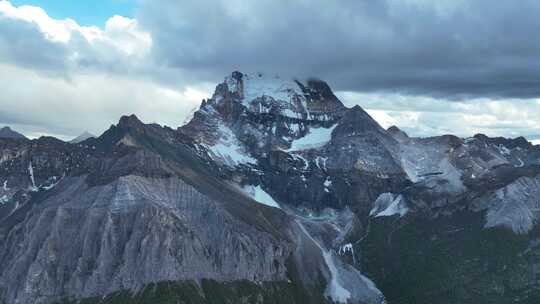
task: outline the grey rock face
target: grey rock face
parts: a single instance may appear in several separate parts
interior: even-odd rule
[[[89,187],[84,181],[84,177],[66,179],[59,184],[53,194],[36,204],[24,221],[12,227],[1,244],[0,290],[4,299],[11,303],[46,303],[64,296],[79,298],[99,295],[122,289],[137,290],[150,282],[207,278],[222,281],[236,280],[265,281],[285,280],[285,261],[292,249],[290,243],[239,221],[215,201],[210,199],[177,178],[154,179],[135,176],[126,176],[104,186]]]
[[[474,200],[471,207],[474,211],[483,210],[487,210],[485,227],[493,227],[502,226],[510,228],[516,233],[521,234],[529,232],[533,227],[540,215],[540,174],[533,178],[527,177],[522,177],[507,185]]]
[[[540,174],[537,152],[531,144],[518,138],[514,140],[498,138],[492,139],[482,135],[475,135],[475,137],[463,139],[452,136],[445,136],[429,138],[409,138],[400,141],[400,156],[402,165],[414,185],[403,193],[415,208],[428,212],[432,216],[449,215],[458,210],[468,209],[477,211],[486,211],[486,227],[502,226],[511,228],[515,233],[523,233],[531,230],[537,217],[535,197],[538,187],[536,180]]]

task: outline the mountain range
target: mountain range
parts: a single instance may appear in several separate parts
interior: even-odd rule
[[[334,94],[328,84],[318,79],[290,80],[272,76],[234,72],[218,84],[212,97],[203,101],[188,123],[176,129],[155,124],[144,124],[134,115],[123,117],[100,136],[69,143],[48,136],[33,140],[0,137],[0,303],[371,303],[375,304],[468,303],[538,303],[540,299],[540,229],[536,223],[540,214],[540,147],[522,138],[494,138],[479,134],[466,138],[448,135],[425,138],[410,137],[396,126],[385,130],[359,106],[347,108]]]

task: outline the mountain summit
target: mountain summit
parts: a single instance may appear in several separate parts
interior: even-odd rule
[[[342,303],[346,304],[421,303],[536,303],[540,296],[536,270],[540,264],[538,233],[540,182],[540,146],[533,146],[520,139],[491,138],[481,134],[466,139],[450,135],[425,138],[410,137],[397,127],[384,129],[359,106],[347,108],[322,80],[284,80],[279,77],[233,72],[217,85],[213,96],[203,101],[189,123],[177,129],[142,123],[135,115],[124,116],[101,135],[75,145],[45,137],[33,140],[0,138],[0,303],[132,303],[180,302],[185,303]]]
[[[13,130],[8,126],[6,126],[0,129],[0,138],[4,138],[23,139],[27,139],[25,136]]]
[[[240,100],[251,111],[260,113],[263,112],[267,113],[271,112],[278,113],[287,116],[292,114],[293,117],[309,117],[336,111],[344,108],[343,104],[337,98],[326,83],[320,80],[314,79],[310,79],[303,83],[298,80],[284,80],[278,76],[270,77],[263,74],[248,75],[237,72],[233,72],[230,76],[226,77],[224,82],[217,87],[213,98],[224,98],[231,96]]]
[[[71,143],[76,144],[84,141],[90,138],[92,138],[96,136],[86,131],[84,132],[75,138],[69,141]]]

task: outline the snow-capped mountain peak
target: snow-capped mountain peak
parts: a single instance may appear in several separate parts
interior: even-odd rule
[[[310,79],[303,82],[295,79],[288,79],[277,76],[269,76],[261,73],[249,74],[245,74],[236,71],[225,78],[224,82],[217,86],[216,90],[213,97],[213,101],[219,103],[226,102],[231,99],[243,105],[249,112],[259,114],[274,114],[297,119],[318,120],[316,119],[329,120],[329,116],[346,109],[339,99],[333,93],[330,88],[325,82],[315,79]]]

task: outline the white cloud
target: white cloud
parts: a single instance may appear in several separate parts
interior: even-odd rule
[[[3,87],[2,91],[0,113],[0,125],[8,124],[31,136],[35,136],[52,134],[66,140],[87,130],[98,135],[112,124],[117,122],[120,116],[133,113],[146,122],[154,122],[175,127],[179,126],[191,110],[200,104],[201,100],[208,97],[207,87],[187,87],[183,91],[165,87],[150,81],[112,75],[94,74],[73,75],[69,81],[61,78],[52,78],[22,68],[6,65],[0,65],[0,82]]]
[[[65,56],[64,61],[73,69],[77,69],[93,67],[106,68],[107,64],[113,65],[120,61],[124,65],[129,68],[140,65],[139,61],[147,55],[152,46],[152,39],[149,33],[140,29],[137,20],[115,15],[108,19],[104,29],[94,26],[82,26],[72,19],[53,19],[41,8],[33,6],[23,6],[15,7],[8,1],[0,1],[0,18],[26,23],[30,26],[35,26],[45,39],[66,49],[67,54],[58,54],[58,56]],[[26,52],[39,52],[39,50],[31,49]]]
[[[65,43],[69,41],[71,35],[70,32],[79,27],[73,19],[55,20],[49,17],[45,11],[39,7],[24,5],[26,6],[15,7],[8,1],[0,1],[0,14],[4,17],[26,21],[27,22],[36,24],[48,40],[61,42]]]
[[[340,92],[336,94],[349,106],[357,104],[367,109],[370,114],[382,125],[387,127],[391,124],[396,125],[414,136],[429,136],[447,134],[455,134],[459,136],[470,136],[477,133],[483,133],[490,136],[501,136],[512,137],[523,136],[531,138],[540,134],[540,107],[536,99],[525,99],[521,100],[511,99],[502,100],[478,99],[459,101],[447,101],[428,97],[408,96],[397,94],[366,94],[350,92]]]
[[[152,40],[150,34],[139,29],[138,22],[134,19],[124,17],[116,15],[107,20],[105,29],[100,38],[110,43],[128,55],[136,55],[141,57],[148,54],[148,52],[152,45]]]
[[[68,139],[86,130],[98,135],[123,115],[134,113],[145,122],[155,122],[175,127],[181,124],[192,108],[197,106],[202,99],[209,96],[209,88],[203,83],[186,82],[178,73],[163,69],[153,63],[148,54],[152,46],[152,39],[150,34],[140,29],[137,20],[116,15],[109,18],[103,28],[92,26],[81,26],[73,19],[52,19],[42,8],[31,6],[14,6],[8,1],[0,1],[0,19],[7,27],[0,26],[0,81],[2,88],[0,99],[0,125],[8,124],[31,137],[47,135]],[[165,82],[163,78],[176,79],[175,85]],[[7,34],[2,38],[2,32],[8,30]],[[15,44],[10,37],[18,39]]]
[[[386,129],[397,124],[397,119],[389,114],[387,111],[381,110],[366,109],[366,112],[376,120],[382,127]]]

